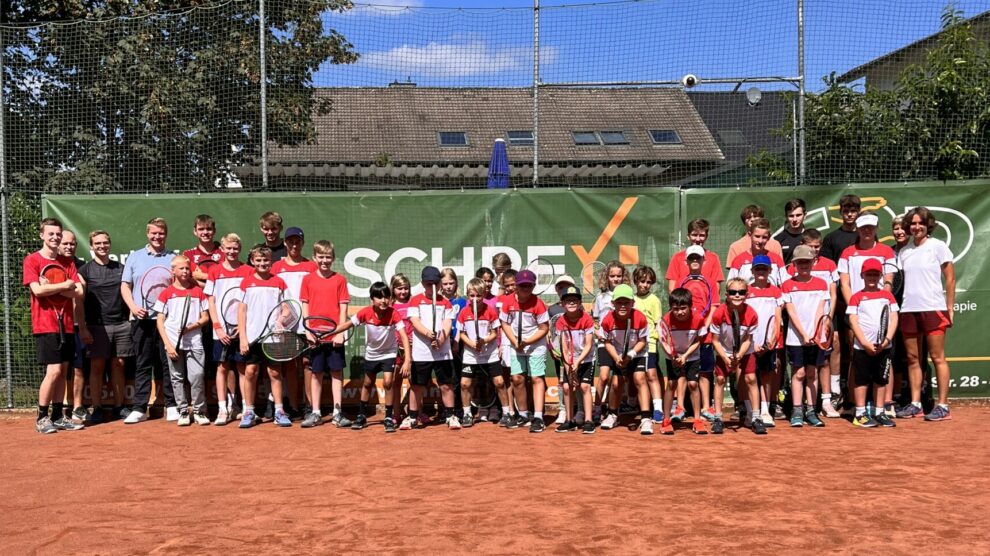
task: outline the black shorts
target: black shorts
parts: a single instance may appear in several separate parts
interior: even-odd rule
[[[411,384],[415,386],[427,386],[435,373],[437,383],[451,385],[454,380],[454,374],[452,360],[441,360],[439,361],[413,362],[413,367],[411,379]]]
[[[362,369],[365,375],[369,375],[376,376],[380,373],[393,373],[395,368],[395,357],[386,359],[371,361],[367,360],[363,360]]]
[[[470,364],[466,364],[462,366],[461,373],[462,378],[472,379],[477,378],[491,378],[501,374],[501,368],[500,363],[496,361],[497,362]]]
[[[614,361],[608,352],[604,347],[598,347],[597,350],[598,367],[607,367],[611,368],[614,364]]]
[[[39,364],[44,365],[67,363],[73,361],[75,354],[75,343],[71,334],[65,334],[65,339],[61,347],[59,347],[60,335],[57,333],[34,334],[36,345],[37,355]]]
[[[312,372],[323,372],[330,371],[332,372],[343,371],[346,365],[346,360],[345,347],[342,345],[335,345],[328,342],[322,344],[310,351],[310,364]]]
[[[256,364],[274,367],[279,365],[279,364],[270,360],[264,353],[260,343],[253,343],[249,345],[249,350],[247,356],[242,356],[246,364]]]
[[[792,372],[801,369],[807,366],[820,366],[824,365],[827,359],[826,352],[813,344],[814,345],[791,346],[786,347],[787,358],[791,365]]]
[[[858,349],[854,349],[852,361],[857,386],[875,385],[880,386],[887,385],[888,379],[889,366],[888,365],[891,351],[889,348],[876,355],[871,356],[864,350]]]
[[[636,372],[646,372],[647,366],[647,357],[639,357],[632,360],[624,367],[619,367],[615,361],[610,365],[610,369],[613,375],[626,377],[631,375]]]
[[[591,385],[594,379],[594,368],[592,362],[583,362],[577,367],[576,372],[579,383]],[[565,378],[559,375],[561,384],[562,385],[566,383]]]
[[[234,338],[227,351],[226,359],[223,359],[225,345],[218,340],[213,341],[212,346],[212,361],[217,362],[246,363],[245,358],[240,354],[238,338]]]
[[[699,347],[699,369],[701,373],[713,373],[715,368],[716,355],[713,343],[702,343]]]
[[[678,368],[674,366],[672,360],[665,358],[668,378],[671,380],[675,380],[681,378],[687,378],[688,381],[693,382],[697,382],[700,375],[700,360],[695,360],[687,361],[684,366]]]
[[[778,352],[777,350],[770,350],[757,356],[756,357],[756,367],[758,372],[765,373],[773,372],[776,367],[776,363]]]

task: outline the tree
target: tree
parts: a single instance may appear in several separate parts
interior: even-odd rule
[[[922,62],[905,67],[891,91],[872,87],[862,93],[838,82],[833,73],[824,79],[826,88],[822,93],[807,95],[805,112],[807,183],[833,183],[941,179],[965,179],[990,175],[990,51],[986,42],[977,38],[970,23],[950,5],[943,10],[942,31]],[[750,158],[750,165],[765,172],[771,182],[788,182],[791,178],[789,161],[765,152]],[[791,138],[794,125],[788,125],[777,131]]]
[[[43,23],[4,31],[5,102],[8,109],[7,136],[8,172],[19,189],[50,192],[80,191],[97,192],[209,190],[233,168],[260,156],[260,73],[257,2],[81,0],[13,0],[6,9],[9,21],[31,23],[76,19],[72,22]],[[328,111],[329,105],[315,99],[311,76],[325,63],[342,64],[357,60],[351,44],[335,30],[324,31],[322,16],[327,12],[350,9],[349,0],[296,1],[266,1],[268,138],[273,144],[294,145],[315,140],[312,113]]]

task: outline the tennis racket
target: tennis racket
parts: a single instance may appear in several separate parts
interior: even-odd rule
[[[437,350],[438,345],[435,341],[437,336],[436,317],[436,294],[437,296],[436,287],[438,286],[434,285],[434,290],[431,294],[431,331],[432,331],[434,340],[431,344],[432,348]]]
[[[523,315],[524,313],[520,305],[518,313],[517,334],[517,344],[520,351],[523,349],[522,342],[522,333]]]
[[[903,296],[904,280],[902,271],[896,264],[885,262],[882,269],[883,275],[892,274],[891,287],[891,292],[899,303],[903,300]]]
[[[223,322],[227,335],[231,337],[230,343],[226,344],[222,351],[221,361],[226,361],[232,348],[234,348],[234,337],[236,337],[238,330],[238,311],[243,295],[242,290],[238,287],[234,287],[225,292],[219,308],[221,318]]]
[[[301,309],[297,301],[291,300],[284,300],[275,306],[269,314],[266,320],[266,329],[258,341],[266,357],[273,361],[280,362],[290,361],[298,357],[307,347],[307,342],[296,333],[301,315]]]
[[[326,339],[333,335],[337,327],[337,322],[333,319],[329,317],[313,316],[303,319],[303,327],[315,337],[316,341],[316,345],[320,345]]]
[[[600,284],[603,282],[606,265],[600,261],[592,261],[583,267],[581,275],[582,287],[587,294],[594,296],[601,292]]]
[[[211,268],[215,266],[219,263],[211,258],[208,258],[197,264],[197,269],[204,273],[208,275],[210,272]]]
[[[41,269],[40,277],[44,280],[44,284],[59,284],[63,283],[68,279],[66,271],[61,265],[55,264],[49,264]],[[58,346],[60,350],[65,345],[66,337],[64,320],[65,306],[65,301],[52,304],[55,308],[59,338]]]
[[[889,328],[890,310],[889,305],[885,305],[881,311],[876,342],[879,349],[887,338]]]
[[[690,275],[684,278],[678,286],[690,290],[694,299],[696,293],[701,293],[704,297],[702,317],[706,317],[710,311],[713,300],[713,291],[710,282],[702,275]]]
[[[188,320],[191,302],[191,295],[187,294],[184,299],[182,312],[181,313],[181,320],[179,324],[179,328],[175,345],[175,349],[178,350],[182,340],[186,326],[189,324]]]
[[[480,322],[479,303],[477,299],[472,300],[472,310],[474,321],[474,327],[476,352],[481,352],[482,350],[480,327]]]
[[[626,323],[623,342],[624,343],[623,352],[620,356],[624,359],[628,353],[630,349],[630,345],[631,325],[633,317],[633,310],[631,307],[629,313],[626,318]]]
[[[574,350],[572,333],[569,327],[566,327],[560,337],[561,356],[564,362],[573,370],[574,356]]]
[[[558,361],[563,361],[562,356],[563,351],[562,346],[562,337],[563,333],[557,328],[557,324],[563,316],[563,314],[558,314],[551,318],[549,322],[549,333],[547,336],[547,341],[552,357]]]
[[[149,268],[142,276],[139,289],[145,310],[151,311],[160,294],[170,285],[172,278],[172,271],[167,267],[159,265]]]
[[[730,314],[730,320],[732,332],[733,348],[733,361],[735,358],[735,354],[739,351],[741,343],[741,326],[740,317],[738,312],[730,308],[729,310]]]
[[[661,319],[658,324],[658,341],[661,347],[671,361],[675,361],[679,355],[677,352],[676,345],[669,325],[665,320]]]
[[[538,296],[553,291],[554,283],[557,274],[555,266],[553,263],[544,258],[536,258],[529,262],[526,268],[535,274],[536,278],[536,282],[533,293]]]
[[[828,350],[832,347],[833,335],[832,331],[833,329],[831,316],[824,314],[818,320],[815,329],[813,340],[814,344],[823,350]]]
[[[765,327],[763,342],[763,347],[764,351],[770,351],[775,347],[777,338],[776,335],[777,330],[776,327],[776,316],[771,314]]]

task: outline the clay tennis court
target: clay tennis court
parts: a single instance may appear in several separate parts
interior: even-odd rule
[[[882,551],[889,554],[947,553],[974,554],[989,552],[990,438],[986,432],[990,407],[955,404],[952,422],[899,421],[896,430],[857,430],[846,422],[829,421],[827,429],[773,429],[766,438],[732,428],[722,437],[698,437],[681,428],[674,437],[646,437],[621,429],[587,435],[509,431],[485,424],[457,432],[437,427],[385,436],[378,425],[360,432],[329,427],[280,429],[268,424],[249,430],[193,426],[182,430],[161,420],[126,427],[119,422],[43,437],[34,432],[30,414],[0,415],[2,446],[0,543],[4,554],[109,553],[379,552],[420,553],[672,553],[725,552],[766,553]]]

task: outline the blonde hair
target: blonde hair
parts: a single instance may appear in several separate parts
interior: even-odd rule
[[[456,273],[453,268],[449,267],[444,267],[440,272],[441,280],[444,278],[448,278],[453,279],[455,284],[455,288],[453,296],[456,297],[458,293],[459,282],[458,277]]]
[[[156,217],[149,220],[146,227],[146,231],[150,231],[151,227],[157,227],[161,228],[167,235],[168,229],[167,223],[164,218],[160,217]]]
[[[404,287],[411,290],[411,282],[405,275],[401,273],[397,273],[391,277],[389,286],[392,292],[392,299],[395,300],[395,293],[396,289],[400,287]]]
[[[608,275],[610,274],[610,270],[614,268],[620,268],[622,271],[622,284],[630,284],[630,278],[628,269],[626,268],[624,264],[617,260],[613,260],[608,262],[605,268],[599,277],[598,283],[600,291],[603,292],[610,291],[608,279]]]
[[[478,295],[483,297],[486,293],[487,289],[483,280],[479,278],[472,278],[467,282],[466,287],[466,292],[470,294],[470,293],[474,293]]]
[[[313,250],[314,256],[318,254],[328,254],[335,258],[335,249],[334,245],[331,241],[325,240],[317,240],[313,245]]]
[[[239,235],[235,233],[231,232],[232,233],[228,233],[221,238],[221,245],[226,244],[235,243],[238,245],[242,245],[242,241]]]
[[[748,287],[749,283],[744,279],[740,277],[736,277],[728,280],[725,286],[727,290],[732,284],[738,284],[744,287]]]
[[[170,263],[170,267],[174,270],[180,264],[184,262],[188,264],[190,259],[184,255],[179,255],[175,255]]]
[[[511,267],[512,264],[509,255],[503,252],[495,254],[492,258],[492,266],[496,274],[499,275]]]

